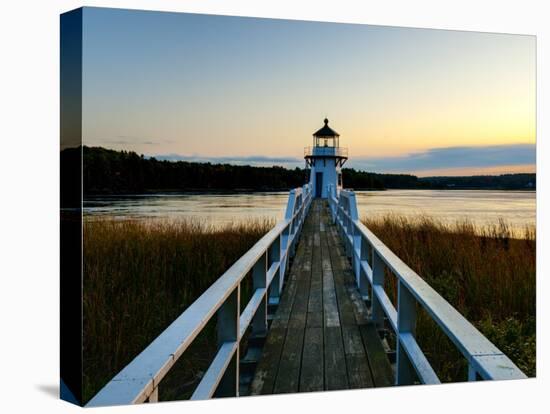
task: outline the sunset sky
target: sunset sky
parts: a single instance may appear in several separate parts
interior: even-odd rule
[[[349,148],[350,159],[347,166],[378,172],[403,172],[421,175],[462,175],[534,171],[536,123],[535,37],[529,36],[235,17],[85,8],[83,30],[83,141],[85,145],[130,150],[163,158],[264,165],[303,166],[303,148],[311,144],[311,134],[320,127],[325,116],[330,119],[330,126],[341,134],[340,144]]]

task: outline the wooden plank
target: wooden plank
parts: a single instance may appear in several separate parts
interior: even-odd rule
[[[340,319],[333,276],[330,258],[323,255],[321,260],[323,277],[323,297],[324,323],[325,327],[340,327]]]
[[[281,298],[272,322],[270,329],[286,329],[292,308],[297,289],[297,283],[296,279],[291,279],[286,285],[282,293]]]
[[[368,310],[355,285],[346,285],[346,289],[351,299],[354,306],[353,306],[356,322],[359,325],[368,323]]]
[[[272,394],[277,374],[280,359],[286,335],[286,330],[279,328],[271,328],[267,337],[263,350],[262,355],[255,372],[254,378],[250,387],[250,395],[268,394]]]
[[[300,278],[298,281],[298,285],[295,299],[292,308],[288,326],[289,329],[305,329],[308,304],[310,281],[310,272],[301,272]]]
[[[339,390],[348,388],[348,382],[345,357],[341,330],[339,326],[334,327],[325,327],[324,332],[324,348],[325,376],[325,390]]]
[[[158,388],[157,386],[149,396],[148,400],[146,400],[150,403],[154,403],[158,402]]]
[[[329,233],[332,240],[331,255],[336,274],[341,270],[346,293],[351,302],[356,326],[351,325],[346,304],[344,310],[340,304],[341,319],[345,311],[346,325],[342,327],[346,358],[348,365],[348,375],[351,388],[375,386],[386,386],[393,385],[393,373],[378,334],[374,326],[366,323],[368,319],[368,311],[357,290],[351,267],[345,255],[342,243],[333,225]],[[361,337],[365,355],[360,355],[361,348],[358,342],[357,329]],[[364,375],[368,366],[370,375]],[[340,289],[336,289],[338,293],[342,293]],[[343,293],[339,297],[345,298]]]
[[[324,389],[324,369],[323,346],[323,329],[321,325],[320,327],[308,327],[305,331],[303,353],[300,380],[299,391],[307,392],[314,391],[320,391]]]
[[[299,388],[299,382],[303,345],[305,330],[303,329],[292,329],[288,328],[286,337],[279,364],[278,371],[273,393],[289,393],[298,392]]]
[[[364,355],[365,351],[359,328],[358,326],[342,326],[342,334],[344,346],[344,351],[346,354],[357,355]]]
[[[310,292],[311,266],[311,259],[312,251],[309,247],[307,240],[311,234],[311,221],[309,221],[304,228],[305,237],[300,247],[303,247],[298,254],[300,255],[299,259],[293,266],[298,266],[299,268],[297,284],[297,289],[288,324],[288,329],[297,330],[305,330],[309,296]]]
[[[368,360],[365,354],[361,355],[352,355],[346,354],[347,367],[348,371],[349,388],[353,389],[366,388],[370,388],[374,387],[374,383]]]
[[[310,294],[308,304],[308,313],[315,314],[314,316],[308,316],[308,321],[315,322],[320,318],[323,319],[323,275],[321,261],[321,242],[319,233],[315,233],[311,239],[314,240],[311,258],[311,275]],[[319,219],[318,215],[311,221],[318,221]]]
[[[300,244],[304,245],[305,249],[304,248],[305,256],[302,265],[302,270],[311,272],[311,256],[314,250],[313,247],[313,238],[314,232],[312,231],[313,223],[314,218],[313,215],[309,215],[304,223]]]
[[[344,274],[342,269],[339,265],[335,265],[335,261],[333,259],[332,261],[334,269],[334,275],[335,289],[337,298],[340,321],[341,325],[356,325],[356,319],[355,314],[353,308],[353,303],[350,298],[346,289],[344,281]]]
[[[330,229],[330,233],[335,240],[337,240],[337,241],[334,246],[335,252],[342,260],[347,260],[342,242],[340,237],[337,232],[337,228],[335,224],[331,224]]]
[[[348,372],[348,377],[350,388],[369,388],[374,386],[374,382],[372,376],[366,353],[358,326],[343,325],[342,328],[343,340]]]
[[[320,257],[321,253],[320,238],[318,232],[314,230],[310,235],[309,240],[311,241],[309,261],[310,261],[309,288],[309,294],[307,306],[307,327],[304,336],[304,342],[302,362],[300,377],[300,391],[319,391],[324,389],[323,315],[323,297],[322,270]],[[320,221],[319,209],[317,208],[308,224],[315,229]]]
[[[311,274],[310,294],[308,304],[308,312],[314,312],[321,313],[323,310],[323,303],[322,299],[323,297],[322,292],[323,288],[322,279],[322,272],[318,269],[313,266],[312,275]]]
[[[361,325],[359,327],[367,355],[372,374],[374,385],[377,387],[390,386],[394,384],[394,376],[389,362],[375,327],[371,322],[367,324]]]
[[[307,313],[311,268],[311,255],[313,251],[313,238],[311,232],[311,221],[313,217],[311,215],[306,218],[300,241],[298,244],[295,257],[289,272],[289,281],[282,293],[281,299],[268,335],[266,343],[251,386],[251,395],[289,392],[297,392],[299,387],[300,368]]]
[[[342,244],[336,231],[336,227],[332,224],[328,236],[331,258],[334,270],[336,289],[342,326],[342,332],[347,365],[349,388],[366,388],[375,386],[373,375],[359,327],[359,325],[368,322],[368,311],[358,292],[350,264],[345,255]],[[379,342],[377,349],[383,349],[376,331],[373,331],[374,337],[369,339]],[[384,368],[390,368],[389,361]],[[384,352],[383,357],[387,359]]]
[[[293,266],[297,271],[297,288],[295,298],[292,307],[288,324],[285,342],[281,357],[277,378],[274,389],[274,393],[287,393],[299,391],[300,372],[302,360],[302,355],[310,290],[311,268],[311,263],[310,263],[312,252],[307,241],[311,237],[312,223],[312,219],[306,220],[304,231],[304,242],[300,243],[300,249],[297,255],[297,259]]]
[[[362,336],[358,325],[366,323],[368,313],[366,307],[357,290],[350,264],[345,255],[342,243],[336,231],[335,226],[331,225],[328,234],[329,251],[334,272],[335,284],[338,302],[344,347],[346,358],[349,384],[350,388],[360,388],[371,387],[375,385],[374,377]],[[391,369],[376,330],[371,330],[369,340],[373,345],[374,350],[382,352],[372,356],[383,357],[383,360],[377,360],[377,364],[374,369],[383,368],[382,374],[377,376],[381,378],[378,382],[385,385],[391,385],[392,375],[388,381],[383,381],[384,375],[391,374]]]
[[[357,290],[351,267],[344,254],[341,241],[323,206],[323,201],[315,200],[303,228],[295,259],[290,269],[291,281],[284,289],[279,306],[272,325],[277,330],[269,332],[267,341],[251,387],[251,394],[280,393],[388,386],[393,384],[393,374],[376,329],[370,325],[366,325],[368,311]],[[322,222],[324,231],[320,231]]]
[[[323,313],[322,311],[320,312],[309,312],[307,313],[306,322],[306,328],[322,328],[323,326]]]
[[[330,250],[335,252],[335,256],[333,259],[336,268],[341,268],[344,276],[343,286],[346,293],[345,297],[349,298],[354,316],[355,322],[351,323],[349,316],[345,317],[346,324],[363,324],[368,322],[368,310],[357,288],[349,263],[346,258],[341,247],[342,245],[338,236],[335,225],[331,225],[331,234],[335,242],[334,244],[335,248]]]
[[[330,250],[327,238],[327,231],[321,234],[321,261],[323,277],[324,333],[324,341],[325,389],[330,390],[347,389],[349,385],[348,380],[342,333],[340,325],[340,316],[338,306],[334,276],[330,254]],[[321,215],[321,219],[327,220],[326,210]]]

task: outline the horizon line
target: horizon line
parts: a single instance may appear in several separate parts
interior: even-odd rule
[[[158,154],[152,155],[143,153],[133,150],[114,149],[101,146],[94,146],[80,145],[72,148],[84,147],[89,148],[100,148],[106,150],[118,152],[132,152],[147,159],[155,159],[159,161],[175,162],[206,163],[221,165],[247,166],[258,168],[272,168],[277,167],[292,170],[297,168],[304,169],[303,160],[293,157],[279,157],[257,156],[252,155],[248,156],[219,157],[211,156],[204,156],[196,154],[192,155],[183,155],[174,153],[168,154]],[[531,164],[502,164],[498,165],[473,167],[475,166],[433,168],[415,171],[384,171],[376,169],[371,169],[354,165],[350,165],[345,168],[361,172],[374,174],[387,175],[408,175],[420,178],[445,177],[461,177],[494,176],[528,174],[532,174],[536,175],[536,163]],[[471,173],[464,173],[459,170],[469,169],[478,170]],[[357,161],[374,160],[375,158],[369,159],[361,157]],[[498,167],[503,168],[509,167],[507,170],[497,171]],[[389,159],[401,158],[406,159],[405,157],[386,157]],[[449,147],[452,148],[466,148],[464,147]],[[69,149],[64,147],[62,150]]]

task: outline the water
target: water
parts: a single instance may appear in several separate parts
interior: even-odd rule
[[[84,216],[88,219],[103,218],[126,219],[161,219],[165,220],[198,219],[216,225],[221,225],[242,220],[272,218],[277,220],[283,217],[288,197],[288,192],[265,192],[245,194],[238,193],[230,194],[166,194],[94,197],[84,201]]]
[[[522,231],[526,225],[535,225],[536,215],[536,196],[534,191],[439,190],[389,190],[385,191],[356,191],[360,217],[376,217],[391,213],[413,216],[425,214],[446,222],[453,222],[466,219],[480,225],[497,223],[501,217],[516,230]],[[86,219],[106,218],[123,219],[161,219],[176,220],[184,218],[200,219],[218,226],[234,221],[267,218],[282,219],[288,195],[287,191],[246,194],[165,194],[122,196],[106,196],[90,198],[84,202],[84,214]]]
[[[360,217],[378,217],[393,213],[413,217],[421,215],[426,215],[447,223],[466,220],[470,221],[479,226],[497,224],[501,218],[511,226],[514,231],[522,233],[526,226],[534,226],[536,222],[536,193],[532,191],[463,190],[462,190],[390,190],[386,191],[357,191],[357,203]]]

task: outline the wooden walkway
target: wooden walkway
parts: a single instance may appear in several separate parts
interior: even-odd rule
[[[393,384],[393,373],[376,329],[368,320],[366,307],[357,290],[350,265],[346,257],[335,225],[331,223],[327,201],[315,199],[312,203],[278,308],[275,314],[250,387],[250,395],[315,391],[388,386]]]

